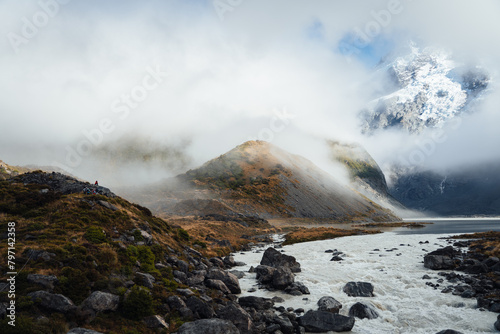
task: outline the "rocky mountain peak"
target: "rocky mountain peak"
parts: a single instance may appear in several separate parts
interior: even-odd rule
[[[386,91],[375,97],[361,113],[361,117],[363,121],[362,132],[369,133],[381,129],[394,127],[403,129],[412,133],[417,133],[428,127],[442,127],[446,121],[464,112],[472,112],[477,101],[489,85],[490,78],[487,72],[482,68],[463,65],[453,59],[451,54],[442,50],[428,47],[421,49],[412,44],[409,54],[388,59],[380,65],[378,70],[386,79],[388,83]]]

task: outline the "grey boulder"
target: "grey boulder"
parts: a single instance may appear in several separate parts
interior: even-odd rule
[[[177,332],[177,334],[201,334],[199,333],[208,334],[240,334],[240,332],[234,324],[227,320],[219,319],[203,319],[192,322],[186,323],[181,326]]]
[[[373,292],[374,288],[372,284],[367,282],[349,282],[344,286],[343,290],[348,296],[355,297],[372,297],[374,296]]]
[[[39,303],[40,306],[45,309],[62,313],[66,313],[76,309],[76,307],[72,301],[68,298],[60,294],[53,294],[46,291],[38,291],[27,294],[35,303]]]
[[[341,315],[329,312],[321,311],[308,311],[305,315],[299,318],[299,324],[304,327],[306,331],[316,333],[321,333],[331,331],[337,332],[350,331],[353,327],[356,320],[352,317],[348,317]]]
[[[379,317],[379,315],[377,311],[373,308],[368,305],[358,302],[352,306],[349,310],[349,316],[354,317],[361,319],[374,319]]]
[[[334,313],[339,313],[340,309],[342,308],[342,304],[335,299],[335,298],[329,296],[325,296],[321,298],[320,298],[317,303],[318,306],[318,310],[323,311]]]
[[[83,306],[91,309],[97,312],[112,311],[116,311],[118,308],[120,297],[116,295],[109,293],[99,291],[95,291],[83,302]]]

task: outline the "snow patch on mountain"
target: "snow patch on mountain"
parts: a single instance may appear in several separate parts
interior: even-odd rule
[[[422,50],[411,44],[409,54],[395,58],[393,61],[381,64],[379,69],[388,79],[390,88],[381,96],[374,99],[362,113],[363,125],[363,132],[370,133],[377,129],[393,127],[401,127],[413,133],[417,133],[428,127],[442,127],[447,120],[465,111],[469,111],[475,100],[479,99],[488,85],[490,79],[484,70],[478,67],[469,68],[451,59],[451,53],[433,48],[426,48]]]

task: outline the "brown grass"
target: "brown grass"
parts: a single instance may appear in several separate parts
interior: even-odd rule
[[[309,228],[305,228],[301,227],[289,233],[285,236],[285,240],[284,245],[288,245],[296,243],[312,241],[321,240],[331,239],[335,238],[355,235],[374,234],[381,233],[381,231],[376,230],[372,230],[350,229],[351,230],[332,228],[327,227]]]
[[[241,237],[245,235],[251,236],[275,233],[278,231],[274,228],[256,228],[246,227],[234,221],[223,222],[225,221],[206,220],[194,217],[183,217],[185,218],[170,219],[169,222],[181,227],[187,231],[192,239],[206,243],[207,248],[197,248],[201,253],[208,257],[213,256],[220,256],[228,254],[231,250],[226,247],[221,247],[215,244],[214,242],[205,240],[208,237],[220,240],[228,240],[233,247],[238,249],[252,241]]]
[[[488,256],[500,257],[500,231],[490,231],[486,232],[481,232],[470,234],[465,234],[452,236],[451,239],[477,239],[471,243],[471,248],[476,248],[476,252],[477,251]],[[479,248],[475,247],[479,246]]]

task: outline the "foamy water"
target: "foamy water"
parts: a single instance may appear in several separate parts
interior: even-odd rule
[[[285,254],[293,255],[301,265],[302,272],[296,274],[296,280],[305,284],[312,294],[295,297],[279,292],[274,292],[258,289],[255,275],[247,272],[250,266],[256,266],[260,263],[263,253],[250,252],[235,255],[235,260],[246,262],[247,266],[234,268],[246,272],[246,276],[240,280],[243,295],[252,295],[271,298],[277,296],[284,298],[286,302],[275,305],[287,307],[310,309],[317,309],[317,301],[324,296],[332,296],[343,304],[340,314],[347,315],[349,308],[358,301],[373,305],[381,316],[376,319],[357,319],[354,328],[350,333],[402,333],[433,334],[445,329],[452,329],[466,333],[487,333],[496,332],[493,325],[497,316],[494,312],[476,310],[476,300],[441,293],[441,288],[436,290],[424,284],[430,281],[435,283],[439,277],[436,272],[423,267],[423,256],[427,253],[448,244],[444,241],[437,238],[449,235],[399,235],[390,232],[376,235],[345,237],[336,239],[304,243],[283,247]],[[375,297],[368,298],[356,297],[349,297],[341,290],[348,281],[361,281],[373,283]],[[340,262],[330,261],[332,255],[324,251],[328,249],[337,249],[345,253],[344,260]],[[422,280],[424,274],[431,276],[431,280]],[[257,288],[256,292],[247,292],[252,287]],[[419,244],[419,241],[429,241],[429,244]],[[448,285],[445,279],[440,288]],[[398,248],[389,252],[385,250]],[[373,251],[376,247],[381,251]]]

